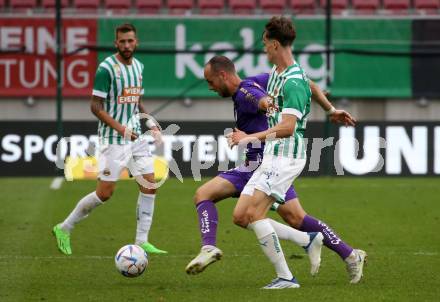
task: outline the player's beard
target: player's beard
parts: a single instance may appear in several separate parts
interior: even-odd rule
[[[220,96],[224,98],[226,98],[232,96],[232,94],[231,94],[226,86],[227,85],[223,85],[220,90],[219,93]]]
[[[135,48],[133,51],[127,50],[122,50],[122,52],[119,48],[118,51],[118,52],[120,56],[124,59],[128,61],[129,60],[133,57],[134,52]]]

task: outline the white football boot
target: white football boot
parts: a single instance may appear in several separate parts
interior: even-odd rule
[[[361,279],[363,275],[363,267],[365,262],[366,264],[367,255],[365,251],[357,249],[354,249],[352,253],[344,260],[346,263],[346,268],[349,275],[350,281],[351,284],[355,284],[359,282]]]
[[[309,232],[308,234],[310,238],[310,241],[308,245],[304,247],[309,257],[311,268],[310,272],[312,276],[314,276],[318,273],[321,261],[321,254],[323,243],[323,238],[324,238],[321,232]]]
[[[186,270],[187,274],[191,274],[194,275],[203,272],[207,266],[221,259],[223,255],[222,251],[218,248],[214,246],[206,246],[202,247],[200,252],[187,266],[185,270]]]
[[[263,287],[262,289],[275,289],[294,288],[298,288],[301,286],[300,285],[294,276],[291,280],[289,280],[282,278],[278,278],[274,279],[271,283]]]

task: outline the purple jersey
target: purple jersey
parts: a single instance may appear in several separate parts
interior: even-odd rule
[[[270,76],[269,73],[261,73],[263,74],[259,74],[259,75],[246,78],[246,80],[251,80],[255,82],[261,86],[264,90],[265,91],[267,91],[267,87],[268,81]]]
[[[268,123],[266,115],[260,112],[258,106],[259,100],[267,95],[266,90],[269,74],[261,74],[256,76],[244,79],[240,84],[236,92],[232,97],[234,104],[234,110],[236,125],[237,128],[248,134],[250,134],[266,130],[268,129]],[[246,159],[249,161],[260,161],[263,155],[264,143],[261,143],[261,147],[253,148],[249,143],[246,153]]]

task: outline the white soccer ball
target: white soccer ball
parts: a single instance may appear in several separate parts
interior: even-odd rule
[[[145,270],[148,264],[147,254],[139,245],[129,244],[131,245],[126,245],[119,249],[115,257],[115,263],[116,267],[121,274],[127,277],[136,277],[142,274]]]

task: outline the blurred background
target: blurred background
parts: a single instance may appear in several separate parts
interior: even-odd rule
[[[60,137],[71,137],[62,158],[76,159],[70,168],[76,178],[95,177],[89,166],[95,164],[89,142],[97,142],[96,131],[97,123],[89,108],[95,70],[100,61],[114,52],[114,30],[117,25],[127,22],[134,24],[138,29],[139,46],[136,56],[145,66],[143,78],[145,90],[144,104],[164,128],[175,122],[181,129],[174,135],[166,135],[164,146],[154,151],[158,156],[176,160],[184,176],[191,175],[191,154],[205,164],[201,175],[215,175],[219,169],[219,164],[236,160],[237,155],[229,150],[222,136],[224,129],[234,127],[233,105],[230,99],[222,99],[208,89],[203,79],[203,65],[215,54],[223,54],[234,60],[241,78],[269,71],[270,66],[262,49],[261,37],[265,23],[273,14],[291,16],[298,31],[293,50],[296,59],[316,83],[330,93],[329,97],[336,107],[350,111],[359,122],[356,128],[331,126],[317,104],[313,104],[307,132],[310,162],[304,173],[308,175],[400,175],[423,176],[440,174],[440,0],[143,0],[63,0],[58,2],[54,0],[0,0],[0,176],[50,176],[59,173],[55,167],[57,143]],[[197,143],[197,152],[192,151]]]

